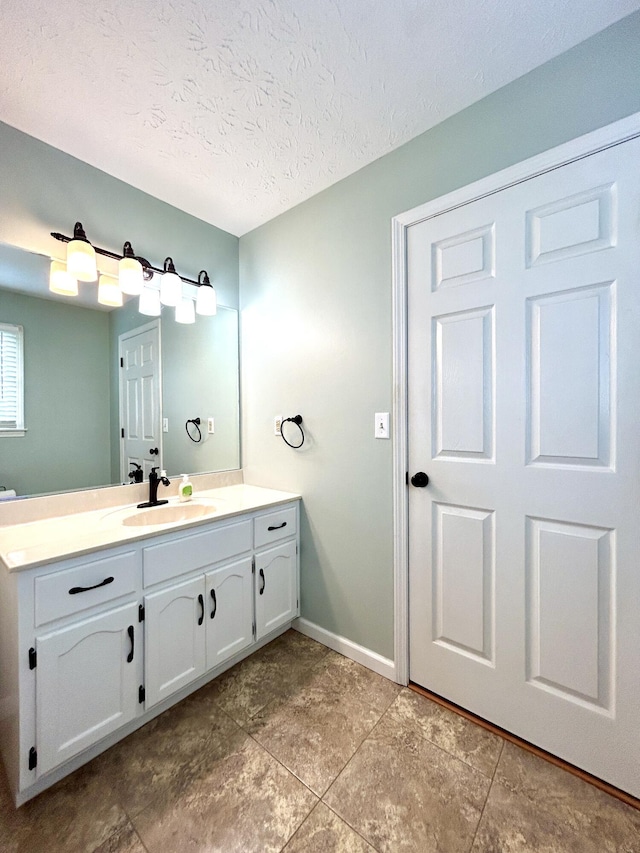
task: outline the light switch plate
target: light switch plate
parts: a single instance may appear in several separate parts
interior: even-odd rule
[[[375,438],[384,439],[389,439],[390,435],[389,428],[389,412],[375,413],[375,428],[374,432]]]
[[[208,434],[214,434],[214,418],[210,416],[207,420],[207,430]]]
[[[168,422],[168,418],[163,418],[162,421],[162,429],[163,433],[168,433],[169,429]]]

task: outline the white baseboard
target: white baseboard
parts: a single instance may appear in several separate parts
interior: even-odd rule
[[[339,635],[333,633],[303,618],[298,618],[291,624],[294,629],[354,661],[391,680],[396,681],[396,667],[394,662],[374,652]]]

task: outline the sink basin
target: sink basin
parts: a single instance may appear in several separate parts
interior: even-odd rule
[[[134,510],[123,518],[121,523],[125,526],[149,526],[188,521],[216,513],[216,506],[212,504],[194,503],[186,503],[184,504],[168,504],[144,510]]]

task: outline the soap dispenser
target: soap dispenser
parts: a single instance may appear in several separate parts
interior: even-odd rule
[[[190,481],[187,474],[183,474],[181,483],[179,485],[178,491],[179,501],[184,502],[188,501],[192,499],[193,491],[192,483]]]

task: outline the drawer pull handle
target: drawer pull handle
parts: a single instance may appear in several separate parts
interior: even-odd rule
[[[283,528],[288,524],[285,520],[282,524],[274,526],[268,526],[267,531],[272,531],[277,530]]]
[[[259,592],[260,595],[263,595],[265,588],[266,584],[265,577],[263,569],[259,569],[259,575],[262,583]]]
[[[127,630],[131,646],[130,651],[127,657],[127,662],[130,663],[134,660],[134,628],[132,624]]]
[[[73,587],[68,591],[70,595],[74,595],[80,593],[86,592],[95,589],[111,584],[114,580],[114,576],[109,576],[102,581],[92,586],[84,587],[79,586]]]
[[[217,610],[217,602],[215,589],[211,589],[211,596],[213,603],[213,609],[210,615],[211,620],[215,617]]]
[[[205,611],[204,604],[204,599],[202,594],[198,594],[198,602],[201,609],[201,613],[198,619],[198,625],[202,625],[204,620],[204,615]]]

